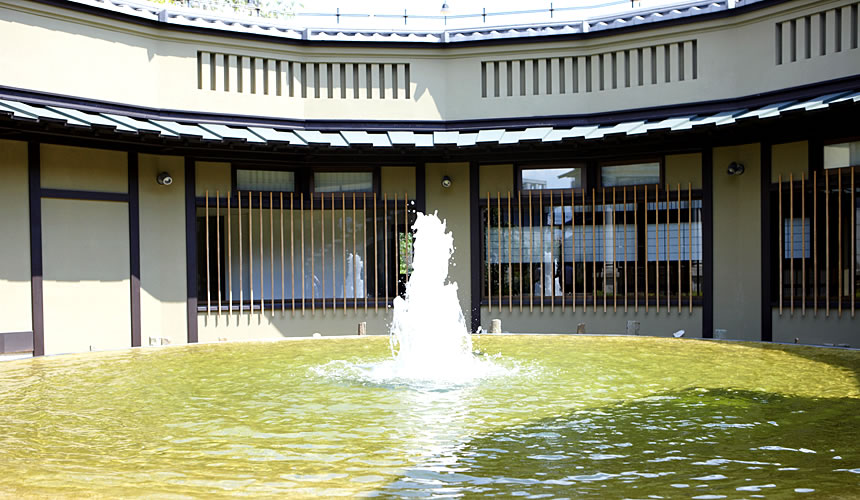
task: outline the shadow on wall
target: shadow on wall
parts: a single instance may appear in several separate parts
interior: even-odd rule
[[[34,17],[29,18],[28,23],[54,33],[58,36],[67,35],[75,35],[91,39],[96,39],[110,47],[124,46],[145,50],[148,62],[153,62],[156,56],[179,57],[192,55],[185,51],[175,50],[166,53],[164,48],[171,45],[155,43],[144,43],[153,41],[148,38],[124,33],[118,30],[106,30],[95,28],[76,22],[71,23],[59,22],[46,17]],[[116,78],[121,80],[126,84],[128,75],[121,72],[116,72],[114,68],[103,68],[105,72],[114,74]],[[57,47],[57,42],[44,40],[46,45]],[[81,54],[76,54],[69,60],[78,60]],[[177,44],[175,46],[178,50],[184,46]]]
[[[74,282],[94,281],[105,282],[117,282],[130,279],[128,221],[128,207],[127,203],[52,199],[42,199],[43,269],[45,281]]]
[[[416,86],[412,94],[412,100],[416,102],[421,100],[425,93],[429,93],[429,88],[423,83],[423,79],[416,79],[414,82]],[[412,84],[412,82],[407,82],[408,86]],[[438,102],[437,105],[438,108]]]

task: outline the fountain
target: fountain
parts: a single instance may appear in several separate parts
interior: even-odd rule
[[[434,373],[424,373],[423,366],[429,361],[442,360],[452,366],[473,362],[471,337],[467,329],[457,294],[458,288],[456,283],[447,283],[449,261],[453,253],[453,237],[450,232],[446,232],[446,224],[435,215],[431,216],[418,213],[413,228],[415,234],[413,271],[405,288],[405,296],[395,298],[390,335],[392,351],[399,366],[404,370],[412,370],[432,378]]]
[[[475,356],[473,352],[472,337],[467,328],[459,300],[457,283],[447,283],[449,264],[454,250],[452,233],[446,231],[446,223],[438,218],[437,214],[429,215],[418,213],[412,228],[415,234],[414,253],[410,278],[406,284],[404,297],[395,297],[389,335],[391,358],[374,363],[352,362],[345,360],[335,360],[320,367],[315,371],[323,376],[346,380],[358,380],[381,385],[402,384],[417,388],[445,389],[475,382],[488,377],[517,374],[519,366],[502,366],[491,357]]]
[[[468,335],[454,284],[445,282],[454,240],[436,216],[417,216],[414,269],[403,299],[395,302],[390,336],[194,345],[0,362],[0,498],[107,496],[269,497],[442,496],[667,497],[716,498],[761,495],[831,497],[853,490],[860,470],[860,351],[766,344],[643,337]]]
[[[479,358],[473,354],[471,333],[467,329],[457,293],[457,283],[447,283],[449,262],[454,250],[452,233],[446,231],[446,223],[436,216],[418,213],[413,228],[415,235],[413,269],[403,297],[396,297],[393,304],[393,318],[390,331],[390,345],[394,359],[382,363],[374,368],[374,374],[377,379],[393,378],[432,383],[466,383],[485,377],[510,373],[489,359]]]

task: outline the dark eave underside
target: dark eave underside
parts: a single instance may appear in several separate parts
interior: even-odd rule
[[[740,99],[598,115],[459,122],[354,122],[277,120],[268,118],[229,116],[141,108],[41,94],[13,89],[0,89],[0,126],[10,133],[19,130],[146,144],[188,148],[269,151],[280,150],[323,149],[351,151],[360,150],[376,153],[443,150],[511,149],[521,145],[538,144],[550,147],[566,144],[588,144],[612,138],[631,141],[656,135],[675,135],[706,130],[720,131],[737,128],[740,124],[767,125],[777,119],[795,118],[802,124],[805,116],[817,111],[855,109],[860,101],[860,82],[853,78],[824,84]]]

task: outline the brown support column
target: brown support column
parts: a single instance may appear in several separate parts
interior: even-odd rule
[[[29,203],[30,231],[32,323],[33,335],[33,356],[41,356],[45,355],[44,334],[43,285],[42,252],[41,195],[40,176],[40,144],[36,142],[28,142]]]
[[[141,347],[141,311],[140,288],[140,237],[139,214],[139,179],[138,152],[128,152],[128,199],[129,221],[130,272],[131,330],[131,347]]]
[[[773,271],[772,256],[773,232],[771,203],[772,147],[770,142],[764,140],[760,146],[761,162],[760,171],[761,223],[762,238],[761,247],[761,267],[762,271],[761,284],[762,295],[761,312],[761,341],[772,341],[772,302],[773,298],[772,287],[772,275]],[[777,226],[777,236],[782,235],[783,231],[781,213],[777,218],[780,222]],[[781,262],[783,258],[783,250],[779,247],[777,258]]]
[[[186,241],[187,291],[187,343],[198,343],[197,312],[198,301],[197,292],[197,253],[196,222],[196,201],[195,190],[196,184],[195,175],[196,165],[194,159],[186,157],[185,162]]]
[[[479,227],[481,227],[479,200],[479,165],[473,161],[470,165],[469,191],[470,200],[471,250],[471,281],[470,332],[476,332],[481,322],[481,312],[480,307],[482,296],[482,285],[481,276],[482,268],[480,260],[485,251],[481,249],[481,243],[484,239],[480,233]],[[489,273],[487,279],[489,280]]]
[[[713,338],[714,330],[714,308],[713,291],[714,287],[713,246],[714,237],[713,232],[713,216],[714,204],[713,181],[713,147],[707,147],[702,150],[702,197],[702,255],[703,267],[702,286],[703,301],[702,330],[703,338]]]

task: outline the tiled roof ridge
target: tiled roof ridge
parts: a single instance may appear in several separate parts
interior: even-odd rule
[[[762,2],[766,0],[689,0],[663,6],[631,10],[620,15],[607,15],[578,20],[530,24],[521,24],[437,30],[346,29],[339,27],[304,27],[294,20],[272,19],[248,16],[232,16],[200,9],[153,3],[142,0],[65,0],[66,2],[126,15],[175,26],[195,27],[269,36],[285,39],[322,41],[388,42],[442,44],[502,39],[587,33],[662,22],[729,10],[737,7]]]

